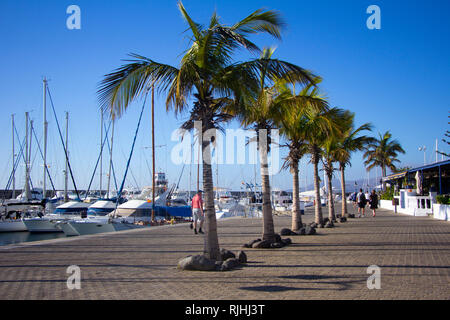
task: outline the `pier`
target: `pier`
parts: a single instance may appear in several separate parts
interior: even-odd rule
[[[220,246],[234,252],[245,250],[249,263],[236,270],[225,272],[180,271],[176,268],[178,260],[189,255],[201,254],[203,250],[203,236],[194,235],[188,224],[167,225],[147,229],[58,239],[0,247],[0,299],[16,300],[29,299],[109,299],[194,300],[213,300],[217,299],[238,300],[294,300],[315,299],[319,300],[338,299],[421,299],[450,300],[450,223],[427,217],[415,217],[399,214],[386,210],[379,210],[376,218],[369,216],[362,218],[348,219],[347,223],[337,223],[335,228],[317,230],[317,234],[310,236],[289,236],[294,244],[280,249],[253,249],[241,248],[244,243],[261,236],[262,219],[229,218],[217,221]],[[70,290],[67,285],[67,267],[77,265],[81,271],[81,288]],[[374,265],[380,268],[380,289],[369,289],[367,284],[369,276],[368,267]],[[290,228],[291,217],[287,215],[274,216],[276,233],[285,227]],[[312,208],[308,208],[303,223],[313,222]]]

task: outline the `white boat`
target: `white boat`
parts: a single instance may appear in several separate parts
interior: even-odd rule
[[[216,196],[215,201],[214,199],[216,211],[230,210],[238,204],[238,201],[232,196],[230,191],[228,191],[225,189],[221,188],[221,189],[217,188],[216,192]]]
[[[13,219],[6,219],[8,220],[4,220],[0,221],[0,232],[14,232],[27,231],[27,228],[22,219],[15,220]]]
[[[11,232],[26,231],[28,230],[22,219],[28,217],[34,217],[42,214],[44,207],[44,203],[42,200],[42,189],[36,188],[30,192],[33,197],[29,200],[26,199],[25,192],[13,199],[6,200],[0,207],[0,232]]]
[[[64,221],[60,221],[57,223],[57,227],[64,232],[66,236],[75,236],[119,231],[135,229],[139,228],[143,228],[145,226],[137,224],[130,223],[121,219],[113,219],[109,216],[97,217],[89,217],[85,219]]]
[[[191,200],[189,196],[189,192],[188,191],[178,190],[172,193],[168,202],[170,206],[185,206],[190,204]]]
[[[99,200],[89,206],[87,212],[87,218],[83,219],[75,219],[58,221],[55,227],[62,231],[68,236],[75,236],[87,234],[91,234],[115,231],[114,227],[110,223],[110,218],[109,214],[116,209],[116,203],[112,200]]]
[[[314,206],[315,200],[315,190],[310,190],[308,191],[300,192],[299,195],[300,200],[305,203],[305,207],[307,207]],[[323,188],[320,188],[319,190],[321,202],[322,206],[325,206],[327,202],[326,194]]]
[[[153,205],[150,200],[136,199],[131,199],[117,206],[114,202],[106,200],[100,200],[90,206],[88,210],[88,215],[87,219],[73,219],[70,221],[62,221],[58,223],[57,228],[62,231],[68,236],[73,236],[109,232],[133,229],[144,227],[139,224],[147,224],[151,222]],[[155,198],[155,206],[165,205],[167,196],[170,192],[167,190]],[[151,193],[151,189],[145,187],[139,196],[146,199]],[[160,220],[165,217],[155,216],[155,220]]]
[[[58,206],[53,213],[47,214],[42,217],[28,218],[30,219],[25,218],[24,222],[29,232],[61,232],[62,230],[58,228],[56,223],[60,221],[78,219],[82,218],[87,216],[88,207],[92,204],[83,202],[75,201],[70,201]]]
[[[290,195],[285,191],[274,189],[272,192],[272,200],[273,208],[277,211],[284,212],[293,210],[292,209],[292,199]]]
[[[114,210],[116,209],[116,202],[112,200],[104,199],[102,199],[95,202],[88,207],[87,214],[87,218],[91,217],[106,216]]]

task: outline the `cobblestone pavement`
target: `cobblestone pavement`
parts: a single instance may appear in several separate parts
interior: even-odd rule
[[[426,217],[411,217],[380,209],[376,218],[367,217],[336,224],[333,229],[317,229],[317,236],[290,236],[294,244],[280,249],[243,249],[242,244],[261,236],[262,226],[261,219],[229,218],[218,222],[219,240],[221,247],[234,251],[243,250],[247,253],[249,263],[242,268],[226,272],[181,271],[176,268],[177,262],[188,255],[200,254],[203,250],[203,239],[201,235],[194,235],[187,224],[182,224],[108,234],[58,239],[25,244],[0,247],[0,299],[179,299],[200,300],[225,299],[230,300],[249,299],[253,300],[346,299],[450,299],[450,223]],[[81,290],[68,290],[66,281],[69,275],[66,268],[74,264],[81,268]],[[369,290],[367,286],[368,275],[367,268],[371,265],[378,265],[381,271],[381,288]],[[290,227],[290,216],[274,216],[276,232],[285,227]],[[310,210],[303,216],[304,222],[311,222],[313,218]]]

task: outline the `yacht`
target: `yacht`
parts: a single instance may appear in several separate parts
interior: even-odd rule
[[[28,231],[27,227],[24,223],[23,218],[28,217],[42,216],[45,204],[42,195],[42,189],[36,188],[30,191],[31,198],[27,199],[25,191],[14,199],[5,200],[0,207],[0,232],[13,232]]]
[[[109,232],[119,231],[140,228],[151,222],[153,206],[150,199],[152,194],[150,187],[144,187],[138,198],[139,199],[131,199],[117,206],[115,204],[100,203],[93,208],[89,208],[87,219],[77,219],[58,223],[58,226],[66,235],[71,236]],[[167,198],[171,191],[166,188],[161,188],[157,191],[161,193],[155,199],[154,210],[155,208],[155,218],[157,221],[167,219],[172,217],[183,218],[191,217],[191,210],[189,206],[166,206]]]
[[[116,209],[116,201],[113,200],[115,199],[100,199],[89,206],[87,210],[87,216],[88,218],[93,217],[106,216],[114,210]]]
[[[292,199],[290,195],[285,191],[274,189],[272,192],[272,200],[273,208],[277,211],[283,212],[292,210]]]
[[[173,206],[186,206],[190,204],[191,200],[189,196],[189,192],[188,191],[178,190],[171,194],[170,198],[168,201],[168,205]]]
[[[92,204],[79,201],[70,201],[57,206],[53,213],[47,214],[41,217],[27,218],[23,220],[29,232],[62,232],[62,230],[57,226],[57,222],[83,218],[87,218],[87,213],[88,207]]]
[[[230,191],[225,190],[221,189],[223,190],[217,190],[216,192],[216,196],[215,201],[214,199],[216,211],[231,210],[237,203],[238,205],[238,201],[232,196]]]

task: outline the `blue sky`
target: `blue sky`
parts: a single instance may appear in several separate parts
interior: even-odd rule
[[[184,5],[196,22],[206,23],[215,8],[224,24],[232,24],[259,8],[279,10],[287,24],[281,41],[258,35],[251,38],[260,46],[277,46],[276,57],[304,67],[323,77],[322,90],[332,105],[348,109],[356,113],[356,124],[372,122],[375,134],[389,130],[408,153],[400,156],[401,166],[423,165],[423,154],[417,147],[426,145],[426,162],[434,161],[435,140],[439,139],[440,150],[450,151],[441,141],[447,128],[450,96],[450,28],[448,20],[450,2],[445,0],[419,1],[366,1],[358,0],[336,1],[185,1]],[[2,76],[0,80],[1,94],[0,125],[3,130],[0,167],[0,188],[5,188],[11,169],[11,114],[15,113],[17,130],[24,136],[25,111],[29,111],[34,121],[38,138],[42,138],[42,77],[47,77],[58,117],[62,126],[65,111],[70,111],[69,144],[71,162],[79,189],[87,187],[99,152],[100,120],[96,91],[103,75],[120,66],[128,53],[135,52],[160,62],[177,66],[180,56],[187,44],[186,26],[176,6],[177,1],[17,1],[3,0],[0,4],[0,27]],[[157,168],[166,171],[170,181],[174,183],[178,181],[182,168],[171,163],[170,152],[175,143],[170,140],[171,132],[177,128],[185,117],[177,117],[165,111],[164,96],[156,96],[156,145],[167,145],[157,149]],[[126,184],[142,186],[151,184],[147,162],[151,165],[151,153],[150,112],[147,107],[137,141],[131,168]],[[142,101],[136,101],[117,123],[114,150],[114,161],[119,181],[121,181],[134,134]],[[57,188],[63,188],[64,159],[54,117],[48,103],[49,138],[48,161]],[[219,186],[239,189],[242,181],[254,180],[253,166],[221,165],[219,169]],[[66,26],[67,8],[72,3],[81,8],[81,30],[68,30]],[[381,8],[381,30],[368,30],[366,8],[374,3]],[[367,177],[360,154],[354,154],[347,176],[349,180]],[[42,162],[34,149],[33,183],[36,187],[42,179]],[[274,186],[291,189],[291,178],[288,171],[273,177]],[[312,168],[304,159],[301,174],[302,182],[312,183]],[[189,167],[185,167],[180,185],[188,189]],[[238,54],[236,60],[252,58],[247,54]],[[194,187],[196,170],[192,168],[192,183]],[[24,183],[20,170],[17,184]],[[378,173],[374,170],[369,174],[373,177]],[[98,187],[98,175],[93,182]]]

